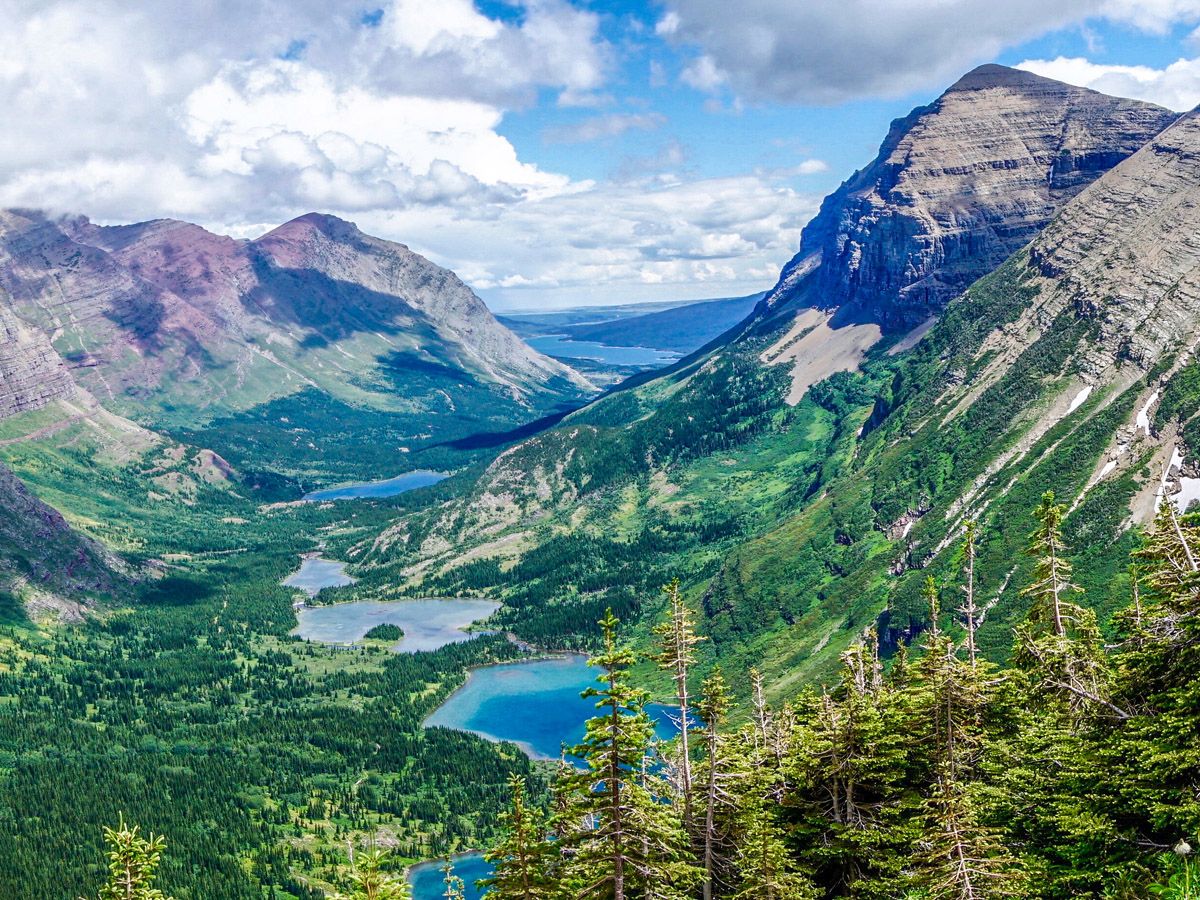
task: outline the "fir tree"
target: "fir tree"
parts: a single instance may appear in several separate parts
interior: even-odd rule
[[[353,858],[353,866],[350,877],[354,887],[353,900],[407,900],[410,896],[410,889],[407,881],[401,876],[393,875],[383,870],[388,855],[375,847]]]
[[[653,735],[653,726],[645,710],[646,693],[629,685],[627,671],[635,659],[628,650],[617,647],[616,632],[618,621],[610,609],[599,623],[603,633],[603,651],[590,661],[605,671],[596,679],[599,685],[584,692],[584,697],[595,698],[598,715],[588,721],[583,742],[571,752],[586,763],[586,770],[567,775],[564,786],[569,801],[563,813],[562,843],[569,856],[569,876],[580,885],[576,896],[619,899],[639,897],[684,898],[700,874],[690,859],[686,836],[671,804],[661,802],[666,792],[657,790],[653,778],[648,776],[645,761]]]
[[[461,877],[454,874],[453,863],[447,858],[442,868],[444,890],[442,896],[444,900],[465,900],[465,885]]]
[[[703,639],[696,632],[692,614],[681,594],[679,580],[675,579],[662,589],[667,605],[667,620],[654,629],[662,647],[657,659],[661,667],[670,674],[675,683],[680,732],[680,749],[678,755],[679,788],[683,803],[683,821],[685,828],[691,829],[693,800],[692,767],[689,740],[690,701],[688,691],[689,670],[695,659],[695,648]]]
[[[1056,503],[1053,492],[1046,492],[1034,513],[1037,526],[1031,534],[1030,554],[1035,557],[1033,582],[1021,592],[1032,600],[1026,620],[1016,630],[1014,660],[1052,695],[1064,701],[1071,716],[1077,719],[1093,709],[1100,708],[1122,719],[1129,714],[1109,700],[1109,675],[1101,646],[1099,630],[1094,612],[1069,599],[1083,590],[1072,582],[1072,569],[1063,540],[1061,526],[1067,507]]]

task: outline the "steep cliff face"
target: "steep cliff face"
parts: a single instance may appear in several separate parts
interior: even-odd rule
[[[1112,97],[1002,66],[987,65],[970,72],[935,101],[895,121],[876,158],[825,200],[818,215],[803,231],[800,252],[785,269],[766,305],[772,308],[794,297],[811,307],[838,309],[837,322],[872,322],[888,333],[910,330],[941,310],[947,302],[1030,240],[1068,199],[1138,149],[1175,119],[1174,113],[1151,104]]]

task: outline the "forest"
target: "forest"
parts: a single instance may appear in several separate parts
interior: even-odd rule
[[[693,672],[700,635],[675,583],[668,587],[656,661],[674,681],[681,717],[690,709],[699,722],[666,748],[651,745],[644,695],[629,678],[635,656],[618,645],[614,615],[601,620],[605,650],[597,656],[597,714],[576,754],[587,768],[561,767],[544,809],[514,790],[501,840],[491,849],[493,896],[507,900],[586,898],[761,898],[775,900],[857,897],[956,900],[1011,897],[1194,898],[1200,895],[1200,867],[1195,858],[1200,813],[1200,523],[1178,517],[1168,502],[1131,560],[1132,598],[1104,635],[1074,578],[1061,526],[1066,509],[1047,492],[1036,509],[1029,550],[1035,565],[1023,592],[1029,602],[1028,616],[1014,629],[1010,664],[1002,668],[982,657],[976,638],[987,612],[976,576],[977,526],[967,522],[957,557],[962,574],[951,584],[925,580],[929,628],[886,660],[872,627],[844,653],[838,684],[772,708],[764,698],[762,676],[754,675],[748,720],[731,726],[731,693],[719,668]]]
[[[603,615],[595,686],[587,691],[597,710],[580,745],[563,758],[546,792],[519,771],[509,774],[488,859],[495,871],[483,884],[497,900],[814,900],[852,897],[921,900],[1200,897],[1200,866],[1195,857],[1200,817],[1200,523],[1166,504],[1130,561],[1131,601],[1105,633],[1077,583],[1063,535],[1064,506],[1048,491],[1034,511],[1027,616],[1014,630],[1009,664],[1002,667],[984,658],[977,641],[987,613],[976,571],[978,528],[969,520],[963,529],[954,581],[925,579],[928,628],[886,656],[872,627],[842,655],[838,683],[773,707],[766,699],[762,674],[753,673],[748,707],[738,708],[719,666],[699,670],[697,650],[705,640],[676,580],[662,589],[665,616],[655,630],[654,662],[673,686],[680,719],[690,723],[674,741],[658,744],[633,669],[639,658],[622,642],[612,609]],[[403,898],[408,891],[392,855],[367,842],[346,867],[346,898]],[[108,832],[114,885],[133,870],[140,890],[150,891],[164,840],[141,837],[122,823]],[[444,897],[459,900],[464,886],[447,860]],[[101,893],[99,897],[162,897],[152,893]]]

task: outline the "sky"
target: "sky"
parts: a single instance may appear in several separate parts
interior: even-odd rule
[[[113,224],[170,216],[240,237],[252,237],[307,211],[334,212],[374,234],[406,244],[463,277],[496,310],[744,295],[771,287],[823,196],[874,156],[891,120],[930,100],[976,64],[996,62],[1183,111],[1200,103],[1200,0],[474,0],[0,0],[0,206],[39,208]]]

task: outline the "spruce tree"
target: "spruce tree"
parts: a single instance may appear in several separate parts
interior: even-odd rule
[[[617,620],[610,609],[599,623],[603,633],[603,650],[590,661],[604,670],[597,678],[598,686],[586,690],[582,696],[595,699],[598,715],[588,721],[583,742],[571,751],[587,765],[585,770],[568,774],[562,786],[568,799],[560,829],[563,848],[568,855],[568,877],[577,884],[576,897],[621,900],[653,896],[665,900],[685,897],[699,878],[676,809],[663,801],[667,794],[648,773],[646,759],[653,736],[653,725],[645,710],[647,694],[629,684],[627,671],[634,661],[633,654],[617,645]]]
[[[1067,507],[1056,503],[1053,492],[1046,492],[1034,514],[1037,526],[1031,534],[1030,554],[1035,557],[1033,582],[1021,592],[1032,600],[1025,621],[1016,629],[1014,659],[1047,694],[1060,700],[1075,720],[1099,708],[1122,719],[1129,714],[1110,700],[1109,675],[1094,612],[1070,599],[1083,591],[1072,580],[1072,569],[1062,535],[1062,523]]]
[[[442,896],[444,900],[465,900],[465,884],[462,878],[454,874],[453,865],[450,859],[446,859],[442,869],[444,890]]]
[[[511,798],[510,808],[502,819],[502,837],[496,845],[485,854],[485,859],[493,865],[493,875],[480,883],[501,900],[544,900],[557,896],[558,890],[552,874],[557,862],[558,852],[547,836],[547,824],[543,815],[536,809],[528,806],[525,795],[525,784],[522,777],[514,774],[508,779]]]
[[[384,868],[388,854],[376,848],[373,848],[354,857],[350,877],[354,887],[353,900],[408,900],[411,894],[407,881],[401,876],[388,873]]]
[[[691,749],[689,744],[690,706],[688,682],[690,669],[695,660],[695,647],[704,639],[696,633],[693,616],[681,594],[679,580],[675,579],[662,589],[667,605],[667,619],[654,629],[660,643],[660,652],[657,658],[658,663],[671,677],[675,686],[680,731],[678,761],[679,788],[683,804],[683,822],[688,831],[692,829],[693,797]]]
[[[99,900],[172,900],[153,885],[162,854],[166,845],[165,838],[151,834],[144,838],[140,833],[138,826],[127,826],[122,815],[117,828],[104,827],[104,838],[109,848],[109,879],[99,892]]]

